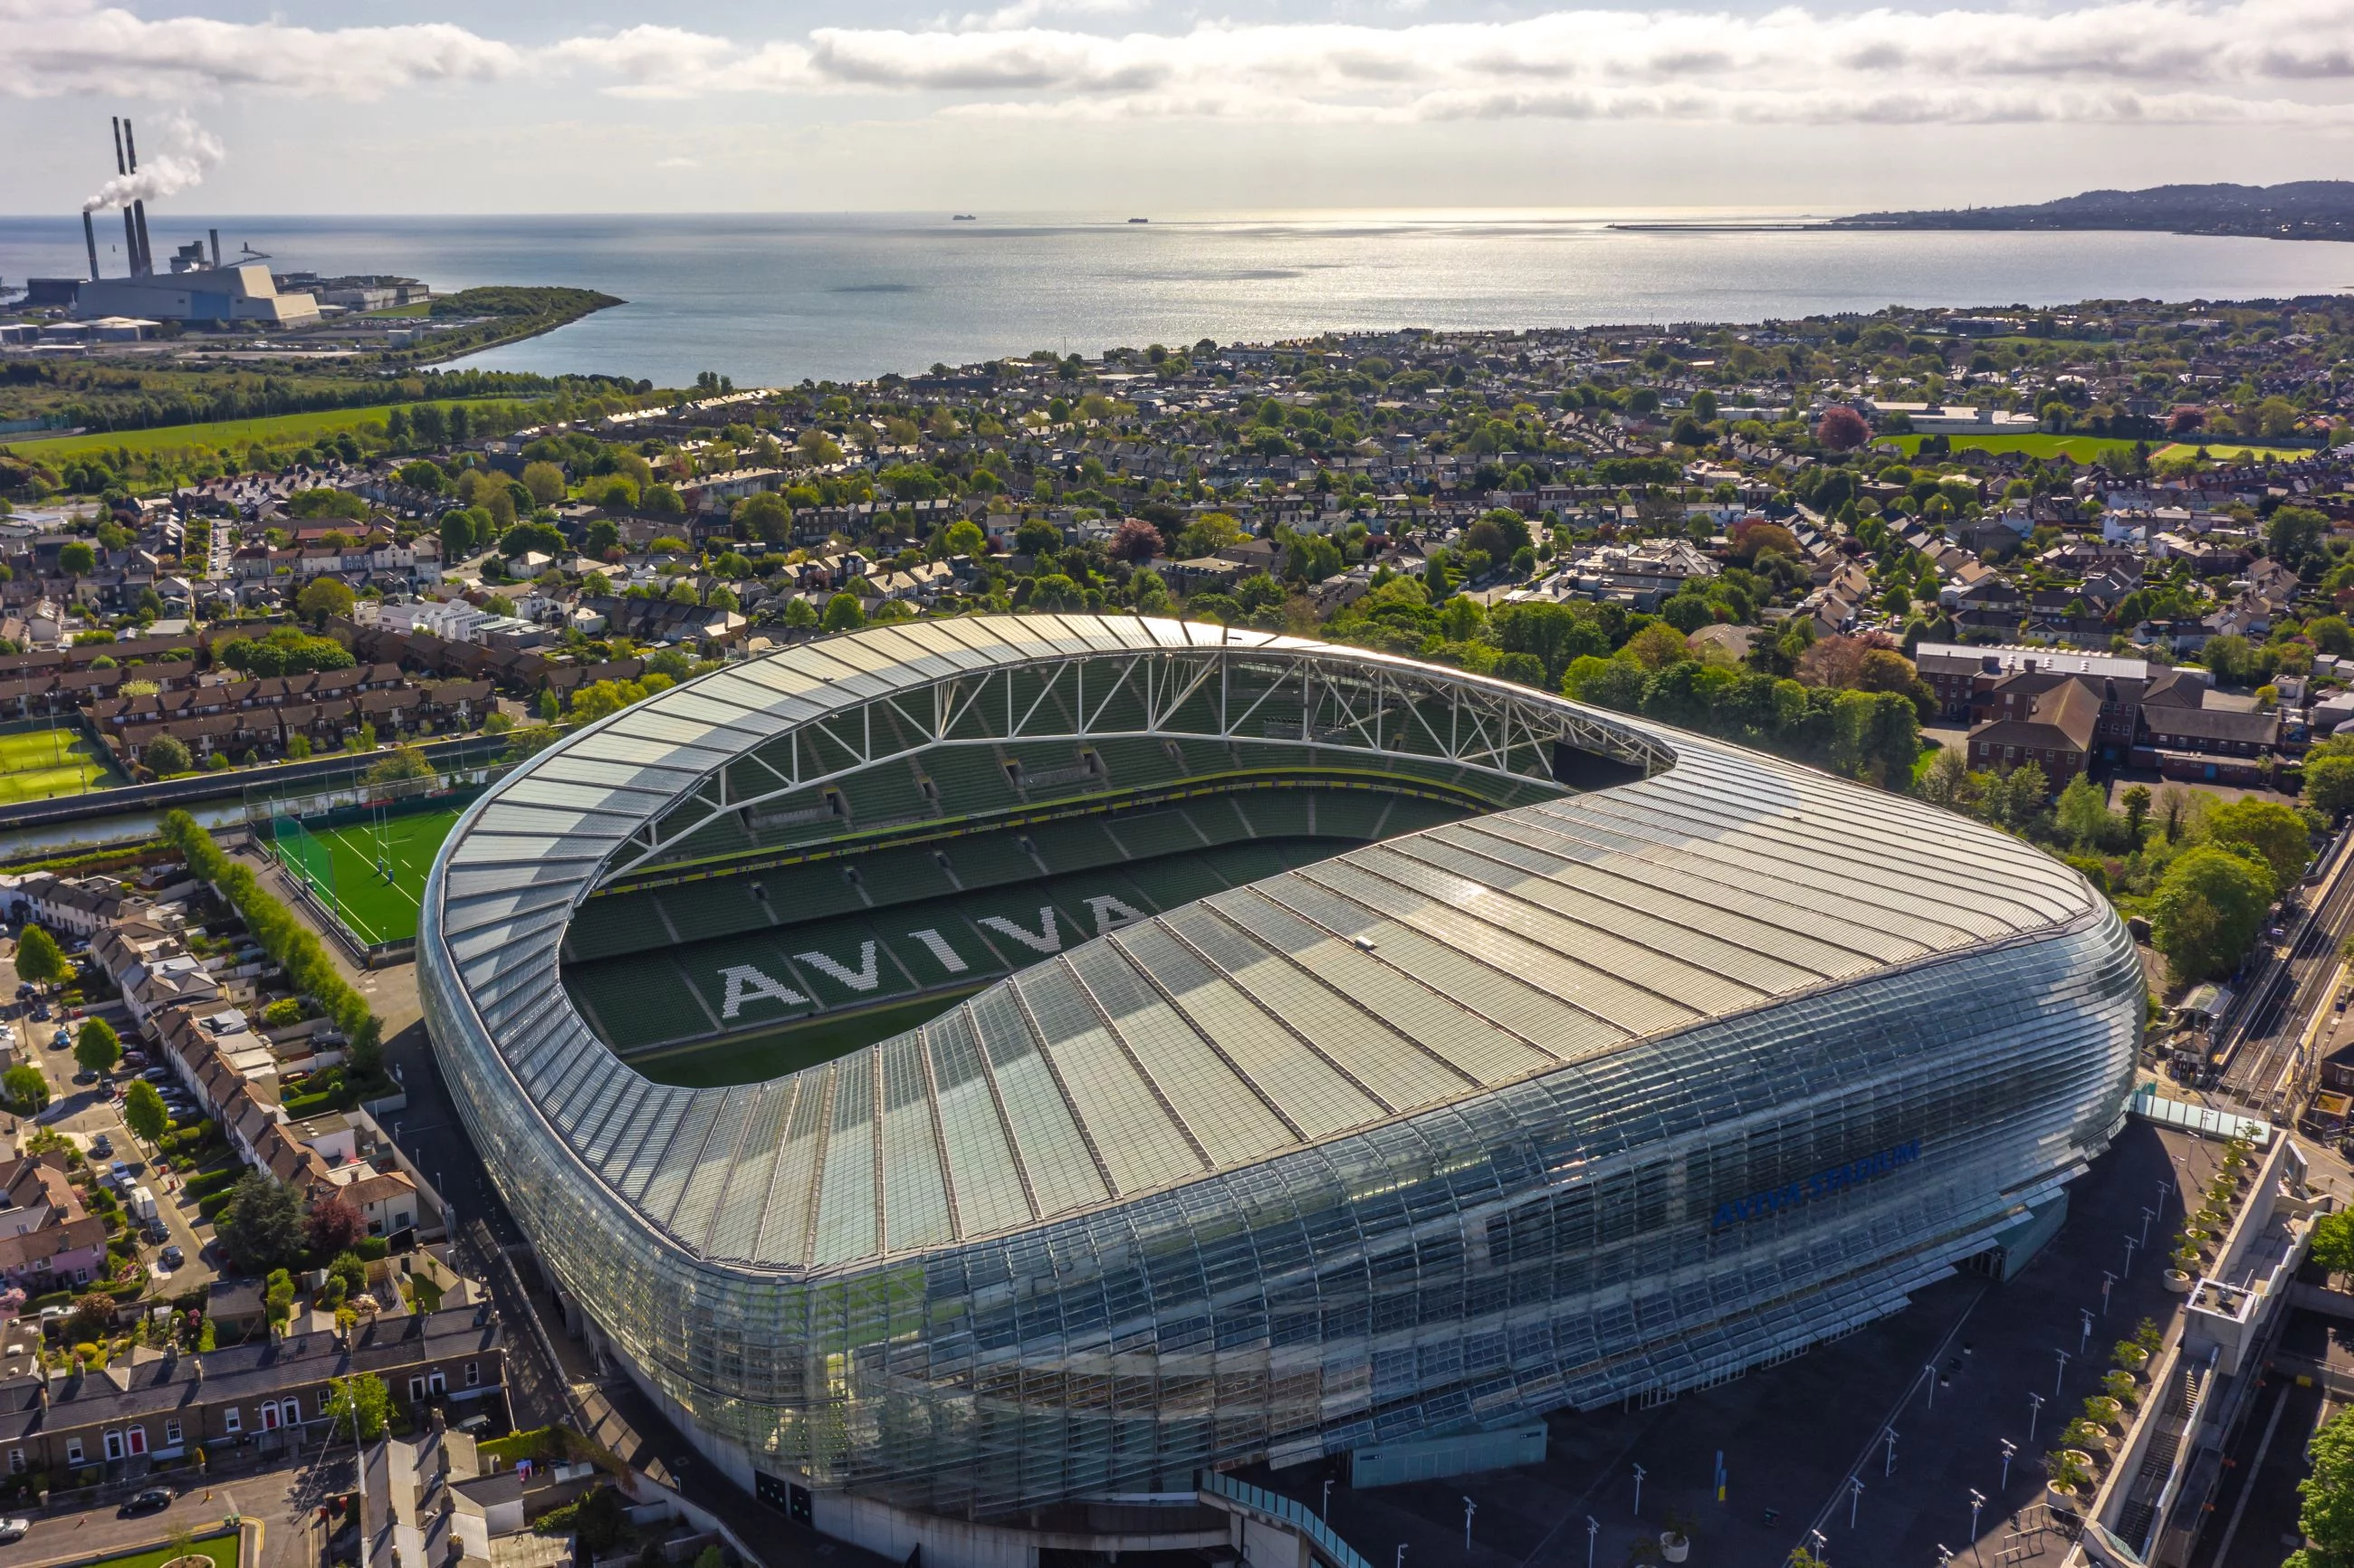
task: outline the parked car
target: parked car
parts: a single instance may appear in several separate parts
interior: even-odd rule
[[[71,1032],[62,1026],[55,1031],[51,1044],[53,1049],[65,1049],[71,1044],[72,1040]]]
[[[170,1234],[168,1227],[158,1218],[147,1222],[143,1227],[143,1233],[150,1243],[160,1245],[168,1241]],[[166,1266],[177,1266],[167,1263]]]
[[[79,1086],[94,1085],[98,1080],[98,1075],[94,1072],[86,1069],[73,1075],[72,1082]]]
[[[161,1083],[170,1076],[170,1069],[161,1065],[147,1067],[138,1075],[142,1078],[152,1083]]]
[[[135,1494],[122,1504],[118,1513],[122,1516],[134,1516],[168,1510],[174,1500],[174,1495],[168,1489],[157,1487],[144,1489]]]
[[[50,1008],[45,1001],[37,1004],[32,1016],[37,1021],[48,1021],[52,1015]]]
[[[13,1543],[23,1539],[29,1531],[29,1521],[22,1518],[0,1519],[0,1544]]]
[[[109,1134],[101,1132],[93,1138],[90,1147],[90,1152],[102,1158],[111,1158],[113,1154],[113,1147]]]
[[[108,1174],[108,1180],[118,1188],[126,1188],[132,1184],[133,1180],[132,1170],[128,1162],[117,1160],[111,1165]]]
[[[165,1268],[175,1270],[180,1268],[186,1261],[183,1250],[175,1244],[164,1245],[158,1257]]]
[[[20,1001],[36,995],[37,988],[31,981],[20,981],[16,989],[16,994]]]

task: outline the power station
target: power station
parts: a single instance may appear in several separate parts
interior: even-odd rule
[[[88,279],[29,279],[27,304],[67,305],[77,319],[127,317],[153,321],[292,326],[315,322],[321,314],[315,299],[308,293],[279,293],[268,267],[250,260],[224,265],[217,229],[209,231],[209,244],[192,240],[175,250],[164,273],[155,269],[143,197],[134,195],[122,209],[128,274],[112,279],[101,275],[92,208],[82,211],[89,268]],[[139,171],[133,122],[118,116],[113,122],[117,174],[128,184]]]

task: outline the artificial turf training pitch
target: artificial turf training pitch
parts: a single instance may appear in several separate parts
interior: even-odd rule
[[[414,939],[428,874],[438,850],[462,811],[451,810],[394,815],[382,822],[362,821],[325,830],[284,831],[273,834],[273,846],[290,875],[309,881],[315,895],[366,947]]]

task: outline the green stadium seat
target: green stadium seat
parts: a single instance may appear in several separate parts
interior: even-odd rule
[[[1054,874],[1066,874],[1117,863],[1127,858],[1097,820],[1083,819],[1072,821],[1045,823],[1025,831],[1035,853]]]
[[[923,845],[879,852],[859,856],[853,863],[874,906],[881,907],[952,895],[958,890],[934,858],[934,846]]]
[[[566,969],[562,977],[585,1014],[614,1049],[623,1053],[669,1041],[693,1038],[712,1033],[712,1022],[667,951],[658,951]]]
[[[1037,862],[1016,843],[1014,832],[1001,830],[953,840],[944,846],[956,878],[968,891],[1034,878],[1042,874]]]
[[[934,809],[906,760],[885,762],[836,781],[849,810],[849,826],[859,828],[931,815]]]
[[[1311,810],[1308,791],[1294,789],[1270,789],[1242,792],[1235,797],[1259,835],[1290,837],[1311,832]]]
[[[919,766],[933,781],[943,815],[962,815],[1000,810],[1018,805],[1021,800],[992,746],[942,746],[920,757]]]
[[[1176,780],[1183,776],[1182,767],[1170,758],[1160,740],[1130,737],[1095,742],[1096,749],[1110,785],[1119,789],[1133,789]]]
[[[687,943],[768,928],[771,924],[769,906],[750,890],[754,878],[725,877],[688,883],[662,889],[659,901],[680,941]]]
[[[1107,820],[1106,826],[1133,861],[1146,861],[1163,855],[1186,853],[1203,848],[1204,841],[1182,810],[1119,813]]]
[[[1134,863],[1123,868],[1128,879],[1146,903],[1157,912],[1164,912],[1226,889],[1229,885],[1216,874],[1205,853],[1199,851]]]
[[[953,906],[932,905],[878,914],[873,922],[878,937],[921,989],[928,990],[953,985],[977,985],[1007,970]]]
[[[1089,725],[1090,730],[1097,733],[1116,733],[1143,729],[1148,717],[1140,690],[1132,677],[1108,699],[1097,699],[1091,686],[1089,696],[1092,710]]]

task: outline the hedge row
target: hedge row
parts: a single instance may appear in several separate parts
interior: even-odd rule
[[[351,1043],[355,1059],[372,1060],[380,1043],[380,1024],[363,998],[342,979],[316,934],[263,886],[249,868],[231,860],[220,851],[209,833],[184,810],[173,810],[163,819],[163,836],[185,859],[192,874],[213,885],[235,907],[253,937],[300,991],[313,997]]]

